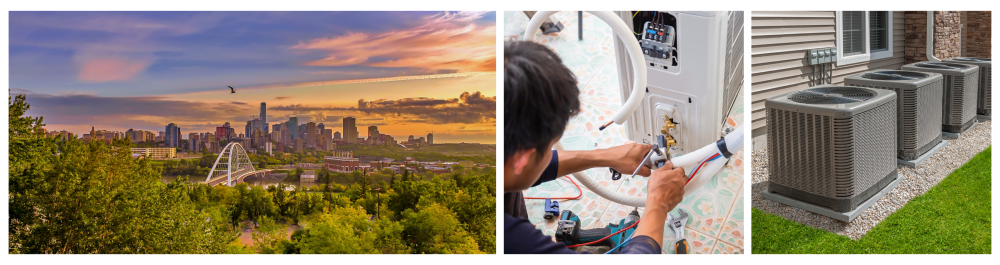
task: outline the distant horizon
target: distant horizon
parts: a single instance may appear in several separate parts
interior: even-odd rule
[[[315,122],[342,133],[342,117],[355,116],[360,138],[367,135],[367,126],[378,125],[380,133],[399,139],[412,135],[419,138],[434,130],[436,143],[496,143],[496,81],[495,12],[10,12],[10,72],[9,95],[25,93],[31,108],[26,115],[44,117],[47,131],[69,131],[81,136],[91,129],[127,132],[129,128],[161,132],[170,122],[179,125],[183,137],[192,132],[213,132],[228,121],[239,134],[252,115],[259,115],[259,102],[267,102],[267,127],[297,116],[300,124]],[[236,88],[232,94],[227,86]]]

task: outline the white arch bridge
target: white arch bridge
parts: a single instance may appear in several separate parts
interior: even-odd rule
[[[210,172],[205,181],[209,186],[223,185],[234,186],[238,183],[242,182],[246,177],[270,172],[272,170],[258,170],[254,169],[253,164],[250,160],[243,147],[238,143],[234,142],[228,144],[219,155]]]

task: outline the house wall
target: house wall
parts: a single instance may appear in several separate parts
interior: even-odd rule
[[[935,26],[934,31],[934,57],[941,59],[945,59],[962,56],[961,16],[961,12],[957,11],[934,11]],[[926,51],[927,19],[927,11],[906,11],[904,24],[905,26],[905,48],[906,52],[905,59],[905,64],[927,61]]]
[[[969,57],[991,58],[991,11],[967,11],[965,19],[965,30],[964,48],[962,56]]]
[[[766,116],[764,110],[764,99],[802,89],[808,88],[813,74],[813,67],[806,62],[806,52],[811,49],[832,47],[836,46],[836,13],[832,11],[804,12],[793,11],[782,11],[778,12],[751,12],[751,101],[752,133],[754,150],[758,150],[767,145],[763,142],[766,131]],[[844,77],[872,69],[898,69],[904,64],[904,11],[895,11],[893,18],[893,56],[885,58],[845,65],[834,65],[832,84],[842,84]]]

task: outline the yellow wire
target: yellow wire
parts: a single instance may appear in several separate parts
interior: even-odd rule
[[[639,12],[642,12],[640,11],[636,11],[633,15],[632,19],[633,18],[634,19]],[[633,31],[634,34],[640,36],[642,35],[639,33],[637,33]]]

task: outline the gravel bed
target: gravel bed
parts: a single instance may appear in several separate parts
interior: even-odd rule
[[[821,215],[762,198],[760,192],[765,189],[768,178],[768,168],[766,154],[766,149],[752,153],[752,207],[781,216],[787,219],[813,227],[822,229],[857,240],[866,234],[869,230],[915,197],[926,192],[953,171],[964,164],[977,154],[988,147],[991,142],[991,121],[981,122],[974,128],[962,134],[959,139],[950,141],[948,145],[917,168],[912,168],[899,166],[899,176],[905,179],[892,190],[850,223],[837,220]]]

